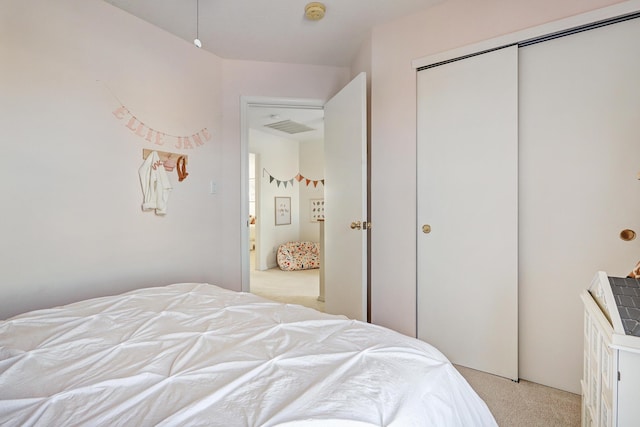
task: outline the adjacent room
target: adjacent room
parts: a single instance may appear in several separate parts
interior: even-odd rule
[[[249,150],[248,173],[250,284],[250,291],[255,294],[286,303],[295,303],[324,311],[324,298],[321,293],[320,254],[321,233],[324,219],[324,116],[322,108],[301,108],[294,105],[279,107],[255,105],[249,109],[248,128],[248,146]]]
[[[375,426],[634,426],[640,417],[640,310],[640,142],[640,55],[640,0],[422,0],[278,1],[234,0],[4,0],[0,6],[0,120],[3,138],[0,314],[0,425],[66,425]]]

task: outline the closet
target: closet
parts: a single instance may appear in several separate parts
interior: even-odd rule
[[[417,243],[417,337],[435,345],[455,363],[513,379],[522,378],[579,394],[582,369],[582,313],[579,295],[596,270],[625,274],[640,257],[640,242],[621,240],[620,231],[627,228],[640,231],[640,182],[635,178],[640,164],[640,61],[637,41],[640,37],[640,20],[636,13],[551,34],[516,40],[459,58],[418,64]]]

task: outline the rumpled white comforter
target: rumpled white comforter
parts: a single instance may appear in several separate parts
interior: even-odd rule
[[[163,287],[142,289],[117,296],[93,299],[57,308],[30,312],[0,323],[0,424],[20,426],[38,425],[55,426],[277,426],[496,426],[495,421],[484,403],[440,352],[423,342],[380,327],[327,314],[299,306],[276,303],[245,293],[238,293],[207,284],[179,284]]]

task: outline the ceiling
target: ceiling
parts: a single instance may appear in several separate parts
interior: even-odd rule
[[[372,27],[427,8],[444,0],[325,0],[326,14],[322,20],[314,21],[305,18],[305,6],[311,1],[305,0],[103,0],[191,43],[197,34],[202,43],[202,49],[209,51],[222,58],[229,59],[335,66],[349,66],[353,57],[369,34]],[[323,109],[304,109],[251,107],[249,111],[248,123],[251,128],[286,138],[302,141],[322,140],[324,135]],[[310,127],[315,130],[290,134],[268,128],[264,125],[284,120],[290,120]]]
[[[349,66],[352,58],[368,35],[372,27],[429,7],[444,0],[325,0],[326,14],[322,20],[314,21],[304,18],[307,0],[103,0],[191,43],[198,35],[203,48],[225,59],[232,59],[335,66]]]

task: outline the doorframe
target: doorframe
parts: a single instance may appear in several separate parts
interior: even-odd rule
[[[248,116],[249,108],[254,107],[259,107],[266,108],[271,107],[301,109],[324,109],[325,100],[305,98],[293,98],[271,97],[249,96],[240,96],[240,153],[241,213],[240,217],[241,239],[241,290],[244,292],[250,292],[249,231],[248,217],[249,213],[249,175],[248,171],[249,137],[249,127]],[[259,227],[256,224],[256,236],[258,236]]]

